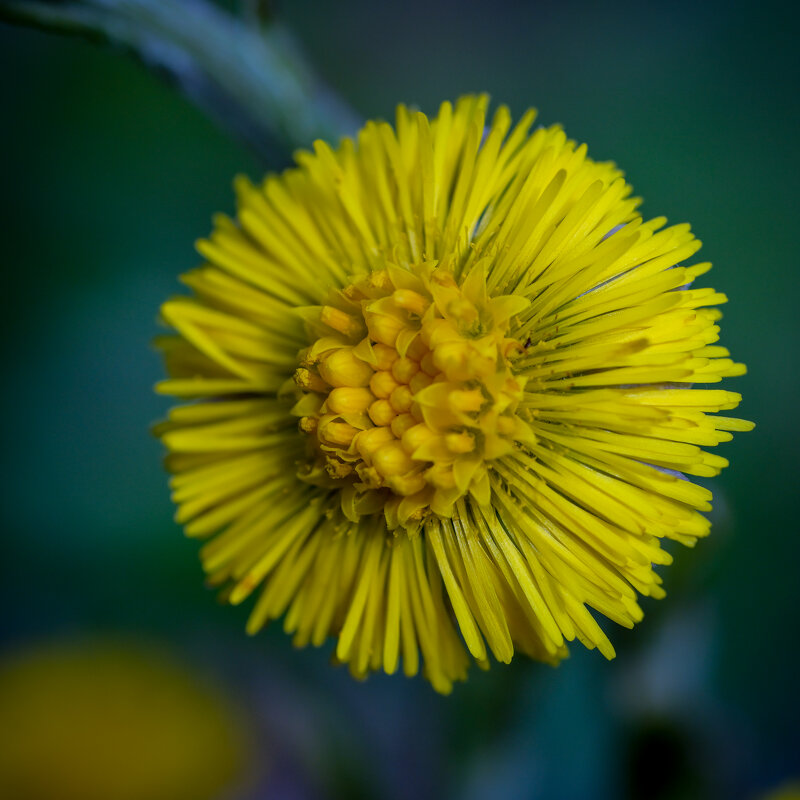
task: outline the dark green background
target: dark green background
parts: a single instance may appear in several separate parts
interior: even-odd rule
[[[328,665],[328,651],[294,651],[277,626],[252,641],[242,633],[247,609],[220,608],[203,586],[195,549],[174,524],[158,445],[147,431],[168,405],[150,392],[162,369],[151,344],[159,302],[178,289],[176,276],[197,263],[191,242],[208,231],[213,211],[232,211],[231,179],[238,171],[259,177],[256,160],[159,81],[114,50],[0,25],[0,145],[3,329],[3,580],[0,585],[6,650],[41,637],[109,631],[163,641],[204,673],[226,683],[251,713],[273,767],[248,797],[756,798],[800,772],[798,722],[798,451],[798,299],[795,284],[798,244],[798,25],[789,4],[752,3],[402,2],[285,0],[278,8],[328,82],[365,116],[389,117],[400,100],[434,113],[440,101],[483,89],[517,115],[534,104],[543,123],[559,122],[597,158],[617,160],[644,201],[644,214],[691,222],[716,269],[703,280],[728,294],[721,342],[749,366],[748,376],[727,383],[746,397],[738,413],[757,422],[757,429],[721,449],[733,466],[711,484],[716,496],[713,535],[664,573],[669,597],[661,603],[645,602],[646,621],[634,631],[612,631],[619,658],[611,663],[578,647],[558,670],[521,660],[473,676],[448,699],[439,698],[421,681],[375,676],[362,686]]]

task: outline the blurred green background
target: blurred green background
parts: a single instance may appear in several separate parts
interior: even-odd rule
[[[377,675],[362,685],[328,664],[329,651],[295,651],[277,625],[253,640],[243,634],[247,609],[221,608],[203,584],[195,546],[174,526],[159,446],[147,429],[168,407],[150,391],[162,370],[151,344],[159,302],[178,290],[177,275],[198,263],[191,243],[209,230],[212,212],[233,210],[231,180],[237,172],[260,176],[256,160],[156,78],[115,50],[0,24],[0,174],[2,181],[3,414],[3,649],[7,654],[37,640],[107,633],[158,643],[224,691],[248,717],[263,770],[231,798],[758,798],[800,774],[797,677],[800,646],[796,592],[800,550],[797,472],[798,321],[796,281],[798,242],[798,21],[790,3],[614,3],[409,0],[403,2],[285,0],[276,6],[324,77],[365,117],[389,117],[400,100],[430,112],[464,92],[487,91],[517,116],[534,104],[543,123],[559,122],[597,158],[616,160],[645,201],[644,214],[691,222],[715,268],[707,281],[728,295],[722,341],[750,371],[727,385],[746,397],[738,413],[759,426],[720,450],[733,464],[712,486],[716,496],[713,535],[664,571],[667,600],[644,603],[646,619],[635,631],[615,630],[616,662],[575,647],[571,658],[556,670],[518,658],[509,666],[477,671],[448,698],[438,698],[423,681]]]

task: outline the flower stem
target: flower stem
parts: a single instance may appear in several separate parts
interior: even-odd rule
[[[206,0],[68,0],[64,2],[41,0],[0,0],[0,19],[66,34],[79,35],[123,47],[173,83],[208,115],[247,144],[265,162],[274,161],[276,147],[287,150],[309,145],[316,137],[336,141],[343,135],[354,134],[360,125],[357,115],[316,75],[286,29],[251,12],[248,23]]]

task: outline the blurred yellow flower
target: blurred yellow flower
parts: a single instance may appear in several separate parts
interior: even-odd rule
[[[736,407],[738,393],[693,387],[745,372],[717,342],[720,293],[688,286],[711,265],[682,266],[701,247],[686,225],[666,227],[664,217],[644,222],[621,172],[612,163],[596,163],[557,126],[532,130],[533,110],[514,127],[504,106],[485,128],[487,98],[470,96],[442,106],[435,120],[400,106],[395,127],[375,121],[334,151],[322,141],[297,156],[298,166],[255,186],[239,178],[237,220],[219,216],[212,237],[197,244],[208,263],[183,277],[194,294],[165,302],[161,315],[178,334],[161,339],[170,377],[158,391],[187,399],[157,430],[166,445],[178,520],[190,536],[210,539],[200,553],[210,579],[234,605],[261,588],[247,627],[251,634],[281,615],[297,646],[337,637],[336,655],[359,678],[376,669],[424,674],[441,693],[465,676],[469,659],[510,661],[515,649],[555,664],[575,638],[611,658],[615,651],[587,606],[627,627],[642,618],[636,594],[663,596],[653,565],[670,563],[662,537],[692,545],[708,532],[711,493],[682,475],[714,476],[728,462],[703,450],[752,425],[710,413]]]
[[[762,796],[762,800],[800,800],[800,781],[796,780],[791,780]]]
[[[248,756],[248,738],[235,714],[215,692],[195,682],[193,676],[155,653],[126,644],[110,642],[52,644],[8,655],[0,663],[0,797],[17,800],[200,800],[218,798],[221,792],[242,780]]]

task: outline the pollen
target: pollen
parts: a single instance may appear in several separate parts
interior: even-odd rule
[[[513,448],[513,441],[527,425],[519,410],[525,380],[514,374],[513,357],[522,350],[508,336],[510,311],[522,310],[523,304],[502,296],[488,302],[484,275],[480,269],[460,286],[446,264],[423,263],[401,273],[389,266],[336,292],[312,316],[310,347],[299,354],[297,360],[310,366],[297,369],[295,381],[303,397],[295,408],[301,432],[307,434],[311,456],[322,469],[303,470],[304,479],[313,482],[320,476],[352,487],[345,511],[354,521],[377,505],[383,508],[388,527],[414,530],[428,514],[450,517],[459,498],[469,494],[478,502],[484,495],[477,490],[485,471],[480,465]]]

